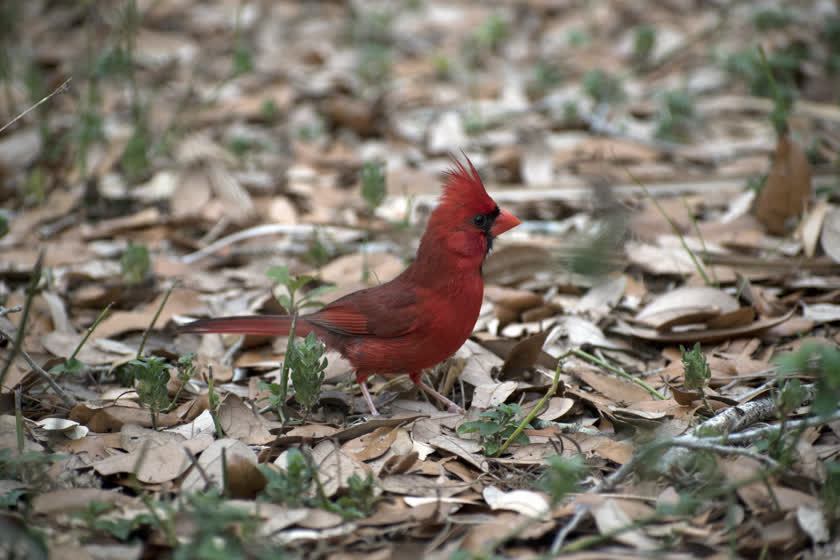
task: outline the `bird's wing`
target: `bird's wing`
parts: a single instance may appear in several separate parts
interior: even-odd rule
[[[398,337],[409,333],[416,329],[419,312],[416,294],[413,290],[399,290],[392,284],[388,290],[384,285],[353,293],[331,303],[314,313],[306,316],[307,321],[334,333],[355,336],[373,336],[385,338]]]

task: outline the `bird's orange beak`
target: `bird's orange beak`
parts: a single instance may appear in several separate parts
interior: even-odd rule
[[[497,236],[515,227],[521,223],[520,219],[501,209],[499,214],[496,218],[492,228],[490,230],[491,235]]]

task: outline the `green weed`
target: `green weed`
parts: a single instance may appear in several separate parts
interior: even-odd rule
[[[521,408],[518,404],[508,404],[502,403],[491,409],[485,411],[480,414],[480,420],[466,422],[458,426],[457,433],[464,434],[478,432],[483,454],[489,456],[495,455],[502,445],[518,428],[517,418],[523,416]],[[519,445],[527,444],[530,440],[526,434],[520,433],[512,443]],[[529,424],[526,429],[532,428]]]

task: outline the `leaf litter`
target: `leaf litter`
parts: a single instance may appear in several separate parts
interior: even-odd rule
[[[541,2],[504,6],[429,2],[412,9],[285,3],[269,6],[168,2],[134,5],[97,18],[80,6],[48,10],[42,5],[12,15],[24,30],[38,29],[45,43],[24,54],[51,84],[84,64],[90,37],[108,37],[96,45],[102,106],[82,106],[91,78],[74,73],[74,94],[52,96],[39,117],[25,116],[0,134],[1,213],[0,246],[0,363],[0,493],[6,517],[39,529],[19,533],[28,546],[92,551],[105,541],[125,552],[139,540],[143,553],[189,554],[189,546],[222,540],[249,557],[276,546],[293,555],[384,557],[415,546],[427,557],[513,557],[552,553],[679,557],[736,553],[743,557],[804,557],[837,549],[837,411],[819,411],[820,399],[795,392],[835,389],[810,353],[785,379],[776,372],[811,342],[837,349],[840,302],[837,181],[830,171],[838,156],[836,77],[821,71],[837,9],[821,19],[805,4],[793,19],[748,3],[741,10],[699,5],[689,17],[652,3],[635,11],[597,3],[585,17]],[[280,403],[260,384],[277,382],[287,343],[258,337],[177,336],[176,326],[198,316],[285,312],[266,270],[277,263],[339,289],[322,295],[326,300],[391,279],[403,269],[437,194],[438,174],[461,149],[471,157],[498,202],[526,220],[498,242],[485,263],[486,299],[472,338],[448,361],[426,373],[426,381],[468,408],[466,418],[442,412],[400,380],[371,379],[377,405],[391,417],[368,419],[346,364],[328,354],[328,374],[310,411],[299,408],[292,392]],[[741,445],[701,428],[730,413],[759,418],[774,424],[816,421],[779,437],[755,424],[732,430],[760,430]],[[137,357],[166,359],[161,407],[151,407],[128,372]],[[386,163],[387,196],[375,209],[361,195],[360,169],[374,159]],[[37,95],[18,67],[0,104],[4,124]],[[488,437],[517,426],[523,437],[497,456],[485,454]],[[697,388],[682,353],[696,343],[709,375]],[[785,88],[800,89],[783,132],[772,132]],[[144,246],[149,264],[134,281],[128,248]],[[794,81],[783,70],[783,56],[803,57],[798,43],[810,48]],[[48,272],[33,293],[27,287],[42,247]],[[694,444],[690,461],[665,461],[666,447]],[[518,405],[510,424],[498,425],[482,414]],[[558,481],[582,478],[558,457],[588,466],[581,484],[566,488]],[[17,355],[6,367],[25,309],[29,309]],[[189,351],[197,354],[185,380],[175,365]],[[46,375],[79,404],[71,407],[44,382]],[[64,136],[88,139],[48,155]],[[767,70],[751,47],[761,41],[767,51]],[[479,421],[484,432],[460,433],[459,425]],[[136,34],[133,56],[118,38]],[[728,59],[712,64],[717,43]]]

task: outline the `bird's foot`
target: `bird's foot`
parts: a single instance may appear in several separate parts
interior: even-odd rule
[[[465,414],[466,411],[458,405],[431,387],[420,381],[415,384],[419,387],[447,406],[447,412],[452,413]]]

